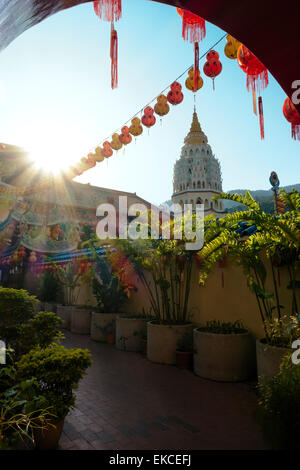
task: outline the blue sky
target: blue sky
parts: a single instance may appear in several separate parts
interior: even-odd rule
[[[26,147],[38,160],[77,161],[114,132],[121,129],[125,122],[167,86],[193,62],[193,46],[181,38],[181,19],[174,8],[145,0],[123,0],[123,17],[117,24],[119,39],[119,87],[115,91],[110,89],[110,64],[109,53],[110,25],[98,19],[90,3],[61,12],[26,32],[0,54],[0,141]],[[282,110],[285,93],[270,75],[270,85],[263,93],[266,141],[260,141],[258,119],[253,115],[251,94],[246,90],[246,76],[234,61],[227,59],[224,54],[225,39],[216,49],[223,64],[222,74],[216,79],[216,91],[212,90],[211,80],[205,76],[204,86],[197,94],[197,110],[200,122],[216,155],[221,161],[224,191],[236,188],[269,189],[268,177],[272,169],[278,172],[282,186],[300,182],[299,142],[291,140],[290,126],[283,117]],[[193,93],[183,87],[184,99],[181,105],[171,107],[170,113],[149,130],[145,129],[143,134],[107,162],[101,163],[80,177],[79,181],[110,188],[133,192],[154,203],[159,203],[169,199],[172,192],[173,166],[180,153],[184,138],[190,127],[193,109]],[[225,33],[207,22],[207,36],[200,46],[200,54],[204,52]],[[180,80],[183,85],[186,77]]]

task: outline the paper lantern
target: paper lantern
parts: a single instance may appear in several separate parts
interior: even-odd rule
[[[238,50],[241,45],[242,44],[233,37],[234,36],[229,35],[228,34],[226,38],[227,42],[225,46],[224,50],[225,56],[232,60],[235,60],[237,57]]]
[[[185,85],[187,89],[192,91],[195,92],[202,88],[203,86],[203,80],[201,76],[200,77],[200,72],[199,70],[198,81],[196,86],[196,90],[195,87],[194,75],[195,76],[194,68],[191,68],[188,73],[188,77],[185,82]]]
[[[95,150],[95,156],[96,162],[102,162],[104,159],[103,150],[102,148],[98,146]]]
[[[109,142],[107,141],[106,140],[103,144],[103,146],[102,155],[106,158],[108,158],[112,156],[113,152]]]
[[[142,118],[142,124],[147,127],[149,128],[156,124],[156,119],[154,115],[153,114],[154,111],[152,107],[149,106],[144,109],[144,114]]]
[[[175,82],[170,86],[171,89],[168,94],[167,97],[168,102],[174,105],[180,104],[183,100],[184,96],[182,92],[181,91],[182,88],[180,84],[181,83]]]
[[[89,153],[87,158],[88,160],[89,165],[90,167],[94,167],[96,164],[96,158],[95,154],[91,152],[92,153]]]
[[[29,259],[28,259],[30,263],[35,263],[37,260],[36,254],[33,250],[30,254]]]
[[[204,39],[206,32],[205,20],[199,16],[196,15],[186,10],[177,7],[177,12],[182,18],[182,36],[185,40],[189,40],[191,43],[198,42]]]
[[[112,142],[111,140],[110,145],[112,149],[117,151],[121,149],[123,144],[122,143],[119,138],[119,134],[115,133],[112,136]]]
[[[290,98],[286,98],[284,102],[283,109],[283,113],[288,122],[291,123],[291,132],[292,138],[296,140],[300,140],[300,115],[297,110],[295,106],[292,102]]]
[[[212,78],[213,82],[213,89],[215,89],[214,81],[217,76],[221,73],[222,69],[222,65],[220,61],[219,60],[219,55],[215,50],[214,52],[213,50],[208,53],[206,57],[207,61],[204,65],[203,70],[206,76]]]
[[[131,122],[131,126],[129,128],[130,133],[135,137],[141,135],[143,131],[143,126],[142,128],[141,122],[139,118],[135,117],[136,118],[133,118]]]
[[[169,113],[170,108],[167,102],[168,101],[166,96],[162,94],[157,97],[157,102],[154,107],[154,112],[160,116],[163,116]]]
[[[119,137],[120,142],[125,145],[126,145],[132,142],[132,138],[130,134],[129,129],[127,126],[123,126],[125,127],[122,127],[120,136]]]

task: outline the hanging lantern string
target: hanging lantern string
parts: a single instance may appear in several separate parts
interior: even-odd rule
[[[145,105],[129,119],[123,124],[125,125],[131,122],[131,120],[143,112],[144,109],[155,101],[158,97],[159,96],[169,89],[170,85],[169,83],[156,97],[155,97]],[[200,57],[199,56],[199,61],[201,60],[213,49],[221,42],[222,42],[227,35],[227,33],[226,33],[214,44]],[[183,77],[193,66],[194,68],[194,64],[192,64],[171,83],[173,83],[179,81],[179,79]],[[113,134],[118,132],[121,128],[122,127],[118,127],[115,131],[109,134],[106,138],[102,139],[101,143],[107,140],[110,139]],[[91,151],[97,147],[97,145],[90,149],[90,151]]]

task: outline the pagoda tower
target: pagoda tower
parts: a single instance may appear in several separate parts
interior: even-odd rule
[[[212,201],[213,196],[222,192],[222,183],[221,170],[219,160],[215,157],[209,144],[206,136],[202,130],[197,115],[195,108],[194,111],[191,127],[189,132],[185,138],[180,157],[175,163],[174,167],[173,188],[172,203],[176,203],[182,206],[185,204],[192,204],[194,208],[196,204],[204,204],[205,216],[211,214],[216,214],[219,218],[225,215],[222,200]]]

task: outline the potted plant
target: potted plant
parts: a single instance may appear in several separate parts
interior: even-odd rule
[[[56,312],[56,304],[59,297],[60,291],[60,286],[58,281],[54,274],[50,269],[46,269],[42,277],[41,281],[40,298],[42,306],[44,311]]]
[[[193,359],[193,337],[192,332],[188,331],[178,340],[177,344],[176,355],[176,364],[178,368],[183,369],[192,369]]]
[[[65,328],[70,329],[73,333],[82,334],[90,334],[91,312],[91,308],[76,306],[78,299],[81,287],[89,282],[92,278],[92,270],[89,263],[79,263],[75,260],[64,265],[59,265],[51,262],[52,271],[59,282],[63,286],[65,295],[65,305],[57,305],[57,313],[63,320]]]
[[[147,322],[147,358],[153,362],[165,364],[175,364],[177,343],[179,339],[189,331],[192,332],[192,325],[190,321],[189,300],[191,275],[194,253],[185,250],[184,241],[178,240],[155,240],[148,239],[135,241],[117,240],[115,245],[126,257],[132,264],[146,293],[153,312],[154,320]]]
[[[300,448],[299,438],[300,426],[299,422],[300,410],[300,403],[299,399],[300,393],[300,369],[299,364],[293,364],[291,357],[291,353],[287,353],[282,360],[279,373],[274,376],[267,382],[260,382],[258,385],[258,402],[256,414],[257,420],[261,425],[266,439],[272,449],[299,450]]]
[[[146,335],[147,331],[147,322],[151,321],[152,317],[150,313],[147,314],[143,308],[143,312],[139,315],[118,315],[116,319],[116,348],[121,350],[133,352],[141,352],[143,347],[142,342],[143,338],[147,339]]]
[[[117,314],[123,311],[124,305],[128,297],[128,294],[117,273],[113,271],[112,267],[109,260],[109,252],[105,256],[101,256],[96,253],[96,267],[92,287],[97,303],[97,312],[92,312],[91,331],[91,339],[95,341],[104,342],[111,344],[115,344],[115,327]]]
[[[245,205],[249,210],[226,215],[222,220],[208,219],[206,223],[205,240],[205,246],[199,254],[202,261],[202,266],[200,282],[204,284],[208,274],[215,264],[225,256],[243,268],[249,287],[256,297],[258,308],[264,331],[264,337],[257,340],[256,346],[258,375],[261,380],[266,380],[273,376],[279,371],[280,361],[287,352],[297,332],[297,325],[292,322],[294,326],[290,327],[291,319],[299,317],[296,292],[300,285],[296,277],[299,266],[300,200],[299,193],[294,190],[289,193],[281,190],[281,197],[289,210],[279,216],[265,213],[247,191],[245,196],[225,194],[221,194],[215,197],[235,201]],[[290,279],[288,287],[291,293],[291,309],[283,313],[284,307],[280,301],[278,283],[275,274],[275,268],[286,266]],[[240,232],[245,233],[245,228],[251,229],[251,236],[240,236]],[[273,291],[268,288],[271,283]]]
[[[34,430],[34,435],[36,448],[43,450],[48,450],[57,448],[63,427],[64,420],[70,409],[74,407],[75,401],[75,396],[73,389],[77,387],[78,383],[91,363],[91,356],[89,350],[75,349],[67,349],[62,346],[52,345],[45,349],[34,349],[22,356],[20,360],[16,363],[17,377],[21,380],[25,380],[29,377],[34,378],[36,382],[38,395],[42,397],[44,403],[51,407],[50,425],[39,430]]]
[[[222,322],[213,320],[206,323],[206,326],[194,329],[194,373],[201,377],[213,380],[227,382],[237,382],[253,378],[256,373],[255,341],[251,334],[245,329],[240,321],[233,322]]]

